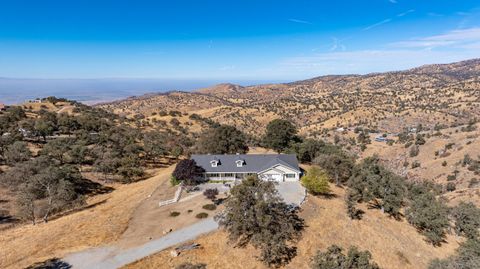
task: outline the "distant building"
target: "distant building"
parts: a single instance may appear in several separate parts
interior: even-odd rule
[[[375,139],[375,141],[380,142],[386,142],[389,140],[385,137],[381,136],[377,136]]]
[[[5,105],[2,103],[0,103],[0,111],[2,111],[6,109]]]

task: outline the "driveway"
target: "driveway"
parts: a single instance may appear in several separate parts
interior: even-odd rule
[[[158,239],[153,240],[143,245],[127,249],[118,249],[114,247],[106,247],[91,249],[66,256],[63,260],[72,266],[72,268],[87,269],[113,269],[118,268],[158,252],[168,248],[194,239],[203,234],[218,230],[218,223],[213,220],[213,218],[209,218],[179,230],[170,233]]]
[[[299,206],[302,204],[305,199],[306,195],[306,191],[304,187],[302,186],[300,182],[296,181],[297,182],[279,182],[275,184],[276,188],[281,196],[287,204],[293,204]]]
[[[87,250],[71,254],[64,257],[63,261],[71,265],[73,269],[115,269],[131,263],[158,252],[185,242],[190,241],[204,234],[217,230],[220,225],[211,218],[210,218],[175,231],[157,239],[152,240],[139,246],[128,248],[121,248],[113,246],[101,247]],[[281,182],[275,185],[279,193],[287,204],[301,205],[306,197],[306,192],[299,182]],[[223,185],[208,184],[210,185],[205,185],[203,189],[215,187],[219,188],[220,193],[228,190],[220,187]]]

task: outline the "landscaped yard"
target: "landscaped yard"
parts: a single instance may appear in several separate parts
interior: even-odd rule
[[[169,196],[165,195],[165,188],[160,188],[155,191],[150,198],[146,199],[136,210],[132,216],[128,227],[118,242],[118,246],[123,248],[135,246],[149,241],[153,239],[161,237],[170,231],[174,231],[193,224],[201,219],[197,218],[197,214],[203,213],[207,213],[208,217],[212,217],[222,209],[221,205],[212,210],[203,208],[206,205],[212,204],[212,201],[206,198],[203,194],[204,188],[210,188],[217,187],[220,191],[218,198],[224,197],[221,191],[223,184],[213,184],[209,183],[201,186],[201,190],[191,193],[183,193],[179,202],[165,206],[159,207],[158,202],[164,199],[168,199],[172,197],[175,190],[174,186],[168,189]]]

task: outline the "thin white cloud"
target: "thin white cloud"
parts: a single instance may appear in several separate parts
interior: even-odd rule
[[[290,18],[292,19],[288,19],[288,21],[296,23],[304,24],[308,24],[311,25],[312,23],[308,21],[298,19]]]
[[[436,35],[404,41],[392,43],[391,45],[395,47],[406,48],[425,48],[444,47],[448,46],[455,47],[465,46],[471,43],[476,43],[480,42],[480,27],[474,28],[455,30],[450,31],[444,34]]]
[[[368,26],[362,29],[362,31],[367,31],[377,27],[388,23],[394,20],[392,19],[394,18],[388,18],[374,24]],[[411,9],[404,12],[398,14],[394,17],[402,17],[411,13],[416,11],[413,9]]]
[[[399,3],[395,0],[387,0],[391,3],[394,4]]]
[[[383,20],[379,22],[368,26],[362,29],[364,31],[366,31],[382,25],[388,23],[392,21],[393,20],[389,18],[384,20]]]
[[[402,17],[410,13],[415,12],[415,10],[413,9],[409,9],[411,10],[408,10],[404,12],[400,13],[395,16],[399,17]]]
[[[281,62],[279,73],[283,72],[293,74],[300,74],[312,76],[328,74],[363,74],[373,72],[380,72],[406,69],[426,64],[437,63],[446,63],[480,57],[480,53],[476,49],[462,50],[457,53],[452,53],[448,51],[424,50],[398,49],[391,50],[387,49],[381,50],[367,50],[336,52],[332,52],[317,54],[311,56],[295,57],[288,58]]]

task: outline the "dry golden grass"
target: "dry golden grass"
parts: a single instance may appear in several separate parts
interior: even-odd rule
[[[167,180],[174,166],[161,170],[152,178],[132,184],[115,186],[116,190],[111,193],[96,196],[89,199],[87,203],[93,207],[48,222],[35,225],[25,225],[0,232],[0,268],[22,268],[33,263],[56,257],[61,257],[68,253],[105,244],[117,240],[127,227],[131,216],[138,205],[154,191],[157,187]]]
[[[426,268],[431,259],[445,257],[453,253],[459,244],[453,236],[447,236],[447,242],[440,247],[434,247],[424,241],[423,237],[411,226],[405,221],[397,221],[378,211],[365,209],[366,213],[361,221],[350,220],[346,214],[343,198],[345,190],[334,187],[336,198],[328,199],[309,196],[301,214],[306,221],[307,227],[298,245],[298,255],[284,268],[308,268],[309,260],[317,250],[324,250],[334,243],[346,248],[354,244],[363,250],[369,250],[372,254],[374,259],[382,268],[403,269]],[[144,268],[172,268],[184,262],[205,263],[211,268],[267,268],[255,259],[257,251],[252,248],[240,249],[228,244],[226,235],[222,230],[202,237],[194,241],[202,245],[200,249],[185,252],[176,257],[171,257],[168,250],[161,252],[124,267],[129,269]]]

